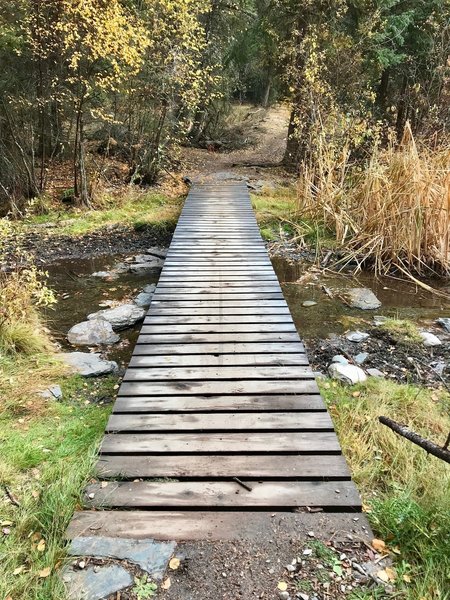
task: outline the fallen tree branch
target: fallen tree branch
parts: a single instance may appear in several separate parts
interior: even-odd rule
[[[431,441],[426,439],[409,429],[405,424],[399,423],[387,417],[381,416],[379,418],[379,422],[388,427],[396,433],[422,448],[434,456],[450,464],[450,451],[445,446],[441,447]]]

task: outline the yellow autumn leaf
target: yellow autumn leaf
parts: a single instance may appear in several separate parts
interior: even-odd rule
[[[44,552],[45,548],[46,548],[46,544],[44,539],[41,539],[38,544],[36,549],[37,549],[38,552]]]
[[[175,557],[171,559],[169,563],[169,567],[171,570],[175,570],[179,568],[180,564],[180,559],[179,559]]]
[[[411,583],[411,578],[408,574],[404,574],[403,577],[403,581],[406,583]]]
[[[397,578],[397,574],[395,570],[389,567],[386,567],[385,570],[387,574],[390,581],[395,581]]]
[[[47,578],[50,574],[52,569],[50,568],[52,567],[47,567],[39,571],[39,578]]]
[[[288,586],[287,587],[287,583],[283,581],[280,581],[277,586],[278,590],[282,591],[286,591]]]
[[[21,565],[21,566],[17,568],[13,571],[13,575],[16,576],[23,572],[24,568],[25,568],[24,565]]]

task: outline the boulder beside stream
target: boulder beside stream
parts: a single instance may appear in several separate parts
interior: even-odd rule
[[[143,308],[138,306],[135,304],[124,304],[113,308],[99,311],[88,315],[88,321],[98,320],[102,320],[109,323],[114,330],[122,330],[130,327],[144,318],[146,312]]]
[[[118,366],[116,362],[102,359],[100,355],[95,353],[72,352],[60,354],[61,360],[74,369],[75,372],[84,377],[95,377],[109,374],[118,371]]]
[[[350,307],[365,310],[373,310],[379,308],[382,304],[380,300],[376,296],[369,288],[351,288],[346,290],[343,296],[345,300]]]
[[[110,323],[102,319],[93,319],[88,321],[82,322],[75,325],[69,330],[67,337],[68,341],[73,345],[85,345],[89,346],[106,345],[117,343],[120,339],[118,335],[114,333],[113,329]]]

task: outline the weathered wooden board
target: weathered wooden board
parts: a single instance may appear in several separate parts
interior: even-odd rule
[[[118,507],[165,507],[170,506],[182,508],[191,507],[255,507],[282,507],[287,508],[306,507],[349,507],[360,508],[361,502],[353,482],[340,481],[338,488],[335,482],[307,481],[303,482],[267,481],[265,482],[253,482],[251,493],[235,482],[171,482],[163,483],[141,482],[111,482],[105,487],[95,484],[89,485],[86,490],[85,501],[87,505]]]
[[[161,343],[182,344],[198,343],[202,342],[220,344],[227,342],[233,342],[237,343],[242,342],[279,342],[283,343],[300,341],[297,332],[291,332],[243,333],[238,331],[235,333],[191,333],[187,334],[173,333],[151,334],[142,333],[138,339],[138,343],[155,344]]]
[[[178,454],[201,453],[205,454],[224,453],[270,453],[301,452],[323,454],[341,451],[335,432],[285,432],[281,435],[277,432],[254,432],[248,433],[222,432],[220,433],[174,433],[170,435],[154,433],[126,434],[105,434],[101,449],[102,453],[113,454],[137,454],[148,453],[163,454],[167,453]]]
[[[304,351],[304,345],[298,342],[260,343],[231,342],[209,343],[203,343],[181,344],[168,342],[163,344],[149,344],[144,341],[141,336],[137,341],[137,345],[135,346],[134,355],[165,355],[169,354],[178,355],[214,355],[219,356],[225,354],[233,355],[250,353],[256,355],[266,353],[280,353],[287,354],[291,353],[295,354]]]
[[[239,334],[246,333],[262,333],[275,332],[279,333],[288,332],[296,332],[295,326],[291,323],[217,323],[195,324],[172,324],[166,323],[164,326],[164,334],[183,334],[190,333],[198,334],[207,333],[233,333],[238,332]],[[162,330],[159,324],[154,325],[145,323],[141,329],[141,334],[156,334]]]
[[[189,368],[179,367],[174,368],[170,367],[129,368],[124,376],[123,381],[153,381],[171,382],[180,380],[213,381],[232,380],[239,381],[252,379],[261,381],[268,379],[280,380],[291,379],[314,379],[310,366],[255,366],[251,365],[247,366],[222,366],[197,366]]]
[[[318,388],[314,378],[301,380],[256,380],[248,379],[239,381],[231,380],[201,381],[184,380],[157,382],[148,381],[144,382],[123,382],[120,388],[121,394],[132,395],[184,395],[217,394],[285,394],[318,393]]]
[[[289,411],[293,412],[300,411],[326,411],[325,405],[319,393],[291,395],[263,395],[259,394],[251,395],[231,395],[191,396],[126,396],[120,391],[114,407],[114,413],[152,413],[171,412],[184,413],[208,411],[215,412],[249,411],[260,412]]]
[[[166,315],[154,314],[153,311],[143,320],[145,325],[159,326],[164,325],[176,325],[203,324],[258,324],[260,321],[257,315],[245,314],[227,314],[205,315],[200,314],[179,316],[168,313]],[[283,324],[292,324],[291,316],[287,313],[285,314],[271,314],[265,315],[265,323],[270,324],[278,323]]]
[[[169,415],[165,414],[157,415],[119,415],[113,414],[110,418],[106,427],[107,433],[122,432],[151,432],[166,431],[170,433],[195,431],[268,431],[276,429],[281,432],[290,431],[308,431],[333,430],[333,424],[327,412],[312,412],[294,413],[278,412],[257,414],[253,413],[236,412],[223,414],[200,413],[188,415],[183,414]]]
[[[263,366],[269,366],[308,365],[308,360],[306,354],[302,353],[296,354],[262,354],[256,353],[254,354],[218,354],[214,355],[210,354],[192,355],[175,354],[161,355],[134,355],[129,364],[130,367],[187,367],[216,366],[243,366],[245,365],[254,367]]]
[[[294,479],[298,480],[319,479],[339,481],[350,479],[350,474],[345,460],[342,455],[244,455],[188,455],[181,457],[176,455],[126,456],[105,455],[100,457],[96,466],[97,473],[100,477],[109,478],[118,478],[124,476],[128,478],[153,478],[157,477],[186,478],[230,478],[234,477],[252,479]]]

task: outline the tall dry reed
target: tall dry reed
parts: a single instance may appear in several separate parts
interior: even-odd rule
[[[359,266],[370,264],[378,274],[386,274],[397,270],[424,275],[432,273],[450,275],[450,146],[434,149],[424,146],[419,149],[408,124],[400,145],[391,144],[382,150],[375,144],[364,168],[350,164],[349,146],[345,146],[341,152],[337,153],[322,142],[317,145],[314,165],[305,167],[300,177],[298,208],[303,215],[322,222],[325,226],[335,232],[337,241],[345,247],[346,257],[343,262],[357,259]]]

